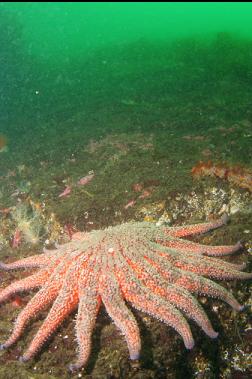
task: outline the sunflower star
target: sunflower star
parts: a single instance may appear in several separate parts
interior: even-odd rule
[[[7,300],[15,293],[41,287],[37,293],[29,302],[16,319],[12,334],[0,348],[8,348],[16,342],[24,330],[25,326],[30,319],[37,315],[39,311],[53,303],[48,315],[25,353],[19,360],[26,361],[32,358],[40,349],[44,343],[66,317],[78,306],[76,329],[78,345],[78,354],[77,361],[69,366],[72,371],[85,365],[90,354],[91,346],[91,336],[99,308],[102,302],[108,313],[125,336],[131,360],[139,359],[141,344],[138,326],[130,309],[126,306],[125,301],[129,302],[136,308],[147,313],[171,326],[182,336],[186,348],[191,349],[195,343],[189,326],[181,311],[199,325],[209,337],[214,338],[219,334],[213,328],[203,309],[191,293],[198,293],[221,299],[237,310],[243,310],[241,306],[229,291],[205,277],[211,277],[224,280],[233,279],[250,279],[252,274],[241,271],[245,266],[228,263],[210,256],[220,256],[236,252],[241,248],[240,242],[233,246],[206,246],[180,238],[209,231],[226,223],[228,217],[224,216],[215,222],[176,227],[165,227],[146,222],[134,222],[87,233],[76,233],[72,241],[55,249],[8,264],[0,263],[0,268],[7,270],[23,268],[40,268],[34,274],[11,284],[0,292],[0,302]]]

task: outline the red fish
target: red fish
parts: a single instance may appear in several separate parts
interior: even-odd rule
[[[92,172],[89,173],[89,174],[84,177],[83,177],[80,179],[79,180],[77,183],[79,185],[85,185],[90,182],[93,178],[94,177],[94,173]]]
[[[65,190],[57,197],[65,197],[69,195],[70,195],[72,189],[69,185],[67,186],[66,186]]]
[[[136,203],[136,201],[134,200],[132,200],[128,202],[124,207],[124,209],[127,209],[134,206]]]
[[[147,198],[151,195],[153,191],[151,190],[146,189],[146,191],[145,189],[139,197],[137,198],[142,199],[143,199]]]

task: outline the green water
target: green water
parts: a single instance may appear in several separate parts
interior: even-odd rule
[[[162,80],[166,81],[168,76],[175,96],[181,85],[192,86],[198,70],[199,77],[195,85],[200,79],[204,87],[210,75],[216,75],[216,65],[219,71],[230,71],[235,70],[250,79],[251,49],[252,28],[251,24],[252,8],[251,3],[114,3],[38,3],[1,3],[0,9],[1,25],[1,62],[2,66],[1,81],[1,118],[14,122],[17,115],[23,119],[36,118],[36,112],[40,119],[46,119],[62,112],[62,107],[71,114],[81,108],[98,102],[104,105],[119,98],[127,102],[127,98],[149,96],[148,92],[159,97],[166,94],[165,86],[160,83],[159,73],[167,71]],[[205,75],[199,72],[205,70]]]
[[[252,38],[252,27],[251,23],[252,5],[248,3],[189,3],[122,3],[69,3],[25,3],[21,5],[13,3],[4,7],[12,13],[16,13],[23,27],[24,41],[30,54],[46,61],[52,60],[61,64],[66,60],[89,53],[90,51],[115,44],[128,44],[142,39],[171,41],[176,38],[206,36],[210,33],[223,32],[233,32]]]

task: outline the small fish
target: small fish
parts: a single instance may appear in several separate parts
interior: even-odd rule
[[[12,249],[13,248],[18,248],[21,243],[21,231],[18,229],[16,229],[13,236],[11,244]]]
[[[67,186],[66,186],[65,190],[63,192],[58,195],[58,197],[65,197],[69,195],[70,195],[70,194],[72,190],[72,189],[69,185]]]
[[[137,198],[142,199],[143,199],[147,198],[151,195],[153,191],[146,189],[146,191],[145,189],[139,197]]]
[[[90,171],[92,172],[88,172],[90,173],[84,177],[83,177],[80,179],[79,180],[77,183],[79,185],[85,185],[89,183],[94,177],[94,172]]]
[[[124,207],[124,209],[127,209],[134,206],[136,203],[136,201],[134,200],[132,200],[128,202]]]

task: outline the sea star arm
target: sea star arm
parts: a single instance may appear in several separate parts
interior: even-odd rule
[[[0,345],[0,350],[4,349],[9,347],[16,342],[21,335],[26,325],[29,320],[37,315],[39,311],[40,311],[50,304],[56,297],[60,288],[60,282],[56,280],[49,282],[47,286],[42,287],[38,293],[32,298],[26,306],[21,312],[18,316],[15,322],[13,332],[9,338],[4,344]]]
[[[121,331],[125,337],[127,342],[128,347],[131,360],[135,360],[139,358],[141,346],[141,342],[138,325],[132,313],[126,305],[123,299],[123,294],[122,294],[117,281],[113,273],[111,267],[111,272],[109,276],[105,274],[101,283],[101,294],[102,300],[108,313],[117,326]]]
[[[119,267],[114,273],[119,281],[125,298],[128,301],[137,309],[141,311],[145,312],[156,318],[161,320],[175,329],[182,337],[185,345],[187,349],[193,348],[194,342],[190,328],[186,320],[180,312],[171,304],[165,301],[160,297],[147,291],[145,291],[143,286],[131,280],[129,275],[127,275],[127,267],[125,264],[122,271]]]
[[[183,270],[196,273],[204,276],[216,278],[222,280],[226,280],[239,279],[244,280],[252,278],[252,273],[248,273],[239,271],[240,266],[234,265],[224,261],[221,261],[215,258],[203,256],[199,255],[195,257],[195,256],[189,253],[183,256],[178,254],[174,255],[172,251],[167,248],[161,248],[167,253],[160,252],[157,251],[158,255],[166,259],[176,267]]]
[[[217,298],[225,302],[231,306],[234,310],[239,311],[243,310],[244,308],[235,298],[230,291],[218,284],[208,279],[194,274],[187,277],[185,271],[177,281],[177,285],[187,289],[188,291],[202,295],[205,295],[209,297]]]
[[[28,348],[24,354],[20,359],[23,362],[25,362],[32,358],[40,349],[44,343],[51,335],[61,323],[74,309],[78,303],[78,276],[71,272],[66,277],[64,284],[60,290],[58,295],[56,290],[53,297],[52,295],[50,301],[54,299],[56,294],[57,298],[54,302],[51,309],[42,325],[39,329]]]
[[[138,293],[132,293],[132,286],[128,286],[127,290],[125,286],[123,287],[125,294],[126,300],[130,302],[135,308],[141,311],[145,312],[158,319],[161,320],[176,330],[181,336],[187,349],[193,348],[194,342],[189,325],[181,313],[176,310],[172,305],[168,303],[163,301],[160,297],[150,294],[148,295],[139,288]]]
[[[35,297],[41,293],[43,297],[43,290],[49,293],[45,301],[46,305],[54,301],[53,305],[47,317],[35,336],[27,350],[20,359],[20,360],[24,362],[30,359],[37,353],[44,343],[61,323],[78,304],[78,283],[80,270],[85,271],[88,259],[88,255],[86,255],[81,263],[79,264],[78,260],[74,259],[70,256],[62,262],[59,265],[54,271],[51,276],[51,280],[49,282],[47,287],[43,287]]]
[[[214,331],[210,322],[206,314],[203,309],[194,297],[187,290],[166,282],[160,276],[157,269],[151,265],[145,260],[138,260],[138,262],[133,264],[128,258],[127,262],[133,269],[137,276],[140,281],[154,293],[162,297],[172,303],[175,307],[180,309],[186,313],[188,317],[194,320],[204,331],[209,337],[214,338],[218,337],[218,333]],[[131,272],[131,277],[134,278],[135,274]]]
[[[188,251],[197,253],[210,256],[219,256],[226,255],[234,253],[238,251],[242,248],[242,245],[239,241],[237,244],[230,246],[212,246],[204,245],[190,241],[183,240],[177,239],[169,239],[164,242],[164,245],[167,247],[173,248],[178,251],[181,252],[187,253]]]
[[[37,254],[39,255],[35,255],[24,258],[11,263],[6,264],[2,262],[0,262],[0,269],[2,269],[6,271],[11,270],[13,270],[25,268],[32,268],[41,267],[46,265],[50,262],[48,255],[44,254]]]
[[[69,369],[72,373],[85,365],[89,357],[91,349],[91,342],[92,332],[95,325],[96,317],[99,310],[101,301],[99,296],[97,292],[97,286],[98,280],[96,276],[95,278],[87,274],[86,278],[81,282],[81,287],[79,290],[79,302],[77,318],[76,323],[76,333],[78,345],[78,356],[76,362],[69,365]]]
[[[16,293],[30,290],[41,286],[45,283],[49,276],[48,272],[44,270],[40,270],[40,271],[23,279],[16,281],[12,283],[7,287],[3,289],[0,293],[0,303],[1,303],[7,300],[13,295]]]
[[[199,275],[175,268],[171,268],[171,264],[162,260],[156,262],[148,259],[151,263],[158,271],[164,279],[168,281],[184,288],[191,292],[215,298],[218,298],[230,305],[234,310],[241,311],[243,308],[231,293],[223,287],[209,279],[199,276]]]
[[[195,224],[191,225],[187,225],[178,227],[174,227],[164,228],[164,232],[174,237],[184,237],[192,235],[201,233],[205,233],[209,231],[220,227],[226,224],[228,220],[228,217],[225,213],[220,219],[213,222]]]

